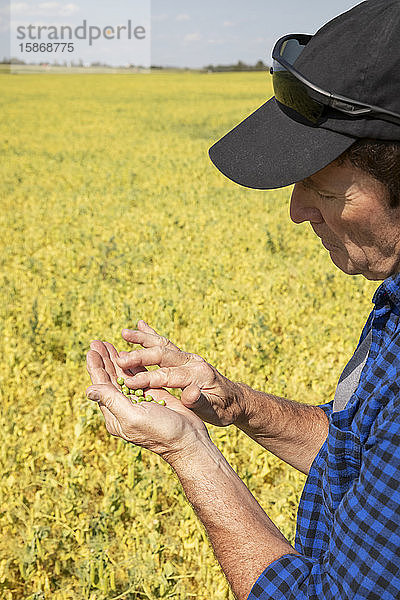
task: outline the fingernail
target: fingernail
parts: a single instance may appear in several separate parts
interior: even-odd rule
[[[91,390],[87,391],[87,397],[92,400],[95,401],[99,400],[100,399],[100,395],[98,391],[94,390]]]

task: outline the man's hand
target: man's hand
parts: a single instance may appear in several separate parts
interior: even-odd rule
[[[165,407],[155,403],[145,402],[134,404],[119,391],[119,387],[116,382],[117,377],[135,374],[138,370],[129,371],[120,368],[116,362],[118,354],[115,348],[107,342],[94,341],[91,345],[91,349],[87,354],[87,369],[93,383],[86,391],[87,396],[98,403],[104,416],[107,430],[110,434],[148,449],[159,455],[168,462],[187,458],[196,453],[198,444],[205,441],[209,440],[208,432],[203,422],[191,411],[183,406],[180,401],[163,389],[147,389],[156,400],[164,399],[166,403]]]
[[[190,409],[204,421],[219,426],[225,426],[235,423],[243,412],[241,404],[242,396],[240,387],[226,378],[200,356],[196,354],[188,353],[181,350],[169,340],[159,334],[142,320],[139,320],[137,330],[124,329],[121,336],[130,343],[140,344],[143,348],[128,353],[124,352],[116,357],[116,363],[122,370],[135,370],[136,375],[127,377],[126,384],[133,388],[178,388],[182,390],[181,401],[184,406]],[[143,370],[143,366],[158,365],[159,369],[152,371]]]
[[[134,404],[117,389],[116,379],[120,376],[127,380],[128,370],[119,366],[118,353],[110,343],[93,342],[87,356],[88,371],[94,384],[87,389],[87,395],[98,402],[105,418],[107,432],[149,449],[163,457],[173,468],[180,480],[187,498],[205,527],[217,558],[238,600],[245,600],[258,577],[269,564],[284,555],[298,554],[268,517],[247,488],[210,439],[203,421],[165,390],[149,388],[155,399],[166,399],[166,407],[151,403]],[[137,374],[138,368],[131,365],[132,373]]]
[[[164,387],[182,389],[181,402],[204,421],[218,426],[235,425],[262,446],[289,464],[307,474],[311,465],[328,434],[329,421],[323,410],[316,406],[310,406],[252,389],[243,383],[229,381],[199,355],[184,352],[140,319],[137,330],[123,329],[122,336],[127,342],[140,344],[142,348],[116,356],[115,361],[120,368],[134,372],[134,376],[126,376],[127,387],[138,388],[148,387],[160,389]],[[144,366],[159,365],[159,370],[145,371]]]

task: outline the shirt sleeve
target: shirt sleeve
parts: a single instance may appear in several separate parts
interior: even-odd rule
[[[332,400],[328,403],[324,403],[326,404],[319,405],[319,408],[323,410],[328,418],[329,418],[332,412],[333,408],[333,400]]]
[[[360,450],[359,463],[356,456],[352,468],[357,469],[358,474],[341,500],[332,517],[332,527],[328,544],[317,558],[291,554],[282,556],[267,567],[252,588],[247,600],[345,600],[393,600],[399,598],[400,580],[400,399],[394,404],[382,408],[365,444]]]

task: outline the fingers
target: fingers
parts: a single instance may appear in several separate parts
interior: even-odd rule
[[[102,356],[95,350],[89,350],[87,354],[87,370],[91,378],[92,384],[109,384],[111,380],[109,375],[104,368],[104,364]],[[109,420],[113,417],[105,406],[99,405],[99,407],[103,415],[106,420]]]
[[[202,399],[204,402],[204,397],[201,392],[201,389],[197,385],[192,383],[182,391],[181,400],[182,404],[188,408],[192,408],[196,404]]]
[[[146,323],[142,320],[138,320],[137,330],[125,329],[122,330],[122,337],[127,341],[131,343],[138,343],[145,347],[151,347],[156,345],[165,346],[176,350],[180,350],[178,347],[165,337],[159,334]]]
[[[98,403],[106,420],[107,426],[112,426],[115,430],[116,420],[121,425],[125,425],[134,418],[135,413],[132,413],[132,409],[154,410],[153,406],[160,406],[155,403],[144,402],[132,404],[131,400],[118,391],[112,383],[106,384],[96,384],[89,386],[86,390],[86,394],[89,399]],[[180,401],[168,394],[168,406],[177,406],[181,405]],[[157,389],[153,397],[156,399],[158,390]],[[109,432],[112,432],[110,427],[107,428]]]
[[[111,381],[115,383],[118,376],[116,372],[115,366],[111,357],[110,352],[114,351],[114,356],[118,354],[113,346],[107,342],[103,342],[99,340],[93,340],[90,345],[90,349],[98,353],[102,359],[105,371],[107,372],[109,376]]]
[[[145,333],[152,334],[160,338],[162,338],[163,337],[159,334],[143,320],[142,319],[138,321],[137,328],[140,331]],[[167,338],[163,338],[164,340]]]
[[[155,334],[157,335],[156,331],[147,324],[144,320],[140,319],[138,322],[137,327],[139,329],[146,332]]]
[[[151,347],[160,345],[160,337],[156,334],[135,330],[123,329],[121,334],[124,339],[130,343],[136,343],[141,345],[144,347]]]
[[[116,389],[114,385],[110,383],[106,384],[97,384],[90,386],[86,389],[86,394],[89,399],[97,402],[102,410],[104,416],[106,417],[108,411],[121,423],[125,422],[133,406],[132,402]]]
[[[93,340],[90,345],[91,349],[96,351],[101,357],[104,364],[104,368],[109,375],[112,382],[116,383],[117,377],[125,377],[130,374],[134,375],[138,372],[143,370],[142,367],[138,367],[130,372],[129,368],[124,369],[124,367],[119,365],[117,361],[119,357],[118,351],[116,349],[111,343],[98,340]],[[125,352],[120,354],[126,354]]]
[[[127,373],[130,374],[129,369],[127,370],[121,367],[118,363],[119,354],[112,344],[109,342],[103,342],[108,352],[109,358],[111,362],[112,366],[115,372],[115,381],[119,377],[126,377]],[[135,375],[137,370],[131,373],[133,375]]]
[[[173,388],[184,388],[190,385],[191,381],[190,375],[186,369],[182,368],[161,368],[153,371],[147,371],[139,373],[133,377],[129,377],[125,379],[125,384],[134,388],[162,388],[166,387]]]
[[[127,368],[121,365],[119,365],[119,358],[128,356],[131,354],[127,351],[119,351],[119,356],[116,360],[118,366],[122,369],[124,373],[124,377],[129,376],[129,375],[134,376],[136,373],[141,372],[147,370],[143,367],[139,366],[136,367],[132,366],[131,368]]]
[[[93,384],[108,383],[110,382],[110,378],[107,372],[104,367],[104,363],[101,355],[97,351],[93,350],[89,350],[86,361],[87,365],[87,370],[89,374]]]
[[[178,367],[187,364],[190,359],[190,355],[186,353],[165,347],[155,346],[151,348],[142,348],[120,356],[116,358],[117,363],[121,368],[126,369],[142,366],[157,365],[161,367]]]
[[[199,386],[191,381],[190,375],[186,369],[182,368],[161,368],[154,371],[146,371],[139,374],[134,377],[130,377],[125,380],[126,385],[132,388],[150,389],[167,388],[178,388],[182,389],[182,393],[180,401],[186,408],[192,408],[200,402],[207,404]]]

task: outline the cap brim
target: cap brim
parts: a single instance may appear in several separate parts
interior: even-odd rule
[[[309,126],[292,119],[281,110],[273,97],[254,112],[212,146],[209,150],[209,156],[214,164],[226,177],[243,186],[256,189],[270,189],[288,186],[310,176],[326,166],[346,150],[357,138],[352,137],[318,127]]]

